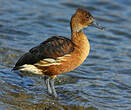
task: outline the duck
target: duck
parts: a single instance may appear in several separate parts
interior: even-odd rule
[[[32,48],[22,56],[20,58],[16,63],[14,67],[13,66],[13,70],[18,70],[22,72],[31,72],[31,73],[40,75],[44,76],[45,85],[46,85],[48,93],[49,94],[55,97],[57,97],[57,94],[54,85],[54,81],[56,77],[60,74],[67,72],[69,72],[73,70],[82,64],[85,60],[89,54],[90,50],[90,46],[89,41],[86,35],[84,34],[83,29],[88,27],[89,26],[94,24],[94,25],[100,29],[103,29],[103,27],[96,23],[94,18],[91,14],[91,13],[83,9],[78,8],[74,14],[71,18],[70,23],[71,34],[71,38],[69,39],[65,37],[61,36],[53,36],[42,42],[37,46]]]

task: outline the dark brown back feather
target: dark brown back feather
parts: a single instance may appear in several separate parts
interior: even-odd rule
[[[33,64],[38,62],[43,59],[47,58],[51,58],[56,59],[58,57],[65,56],[63,55],[71,53],[74,49],[74,45],[70,39],[63,37],[59,36],[55,36],[53,37],[48,39],[40,44],[40,45],[33,48],[29,50],[29,52],[23,55],[18,61],[15,66],[16,67],[21,66],[25,64]]]

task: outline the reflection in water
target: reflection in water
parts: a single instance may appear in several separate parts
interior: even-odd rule
[[[130,22],[131,18],[130,9],[131,2],[128,0],[124,2],[120,0],[116,1],[110,0],[111,1],[105,0],[99,1],[95,0],[91,1],[81,0],[74,2],[65,0],[63,1],[48,1],[44,0],[32,1],[27,1],[8,0],[4,1],[0,1],[0,69],[0,108],[4,110],[12,110],[16,109],[29,110],[92,110],[123,110],[131,108],[131,78],[130,73],[131,69],[130,66],[131,48],[130,43],[131,29]],[[89,27],[85,32],[86,33],[91,44],[91,51],[89,56],[87,60],[80,67],[73,71],[65,74],[60,75],[56,80],[56,90],[58,91],[59,99],[54,99],[48,95],[43,81],[41,76],[32,75],[24,74],[20,75],[20,72],[15,72],[11,71],[11,69],[15,63],[22,54],[26,52],[32,47],[38,45],[42,41],[46,39],[51,36],[58,35],[70,37],[70,32],[69,23],[71,15],[75,12],[76,8],[83,8],[89,10],[95,17],[96,21],[106,27],[105,31],[101,31],[101,32],[93,27]]]

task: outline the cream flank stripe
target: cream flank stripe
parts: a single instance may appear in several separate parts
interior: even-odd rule
[[[56,60],[51,58],[47,58],[42,60],[39,62],[33,65],[40,66],[42,66],[40,67],[45,66],[58,65],[62,64],[61,63],[61,61],[66,61],[66,57],[70,57],[72,55],[68,54],[67,54],[61,57],[58,57]]]
[[[44,74],[42,73],[47,71],[48,70],[43,71],[39,69],[36,67],[37,66],[39,66],[44,67],[54,65],[60,65],[61,63],[59,62],[64,61],[66,61],[66,57],[70,57],[72,55],[69,54],[67,54],[61,57],[58,57],[56,60],[51,58],[47,58],[42,60],[39,62],[33,65],[32,65],[30,64],[25,64],[21,66],[22,68],[21,67],[20,71],[24,71],[31,72],[35,74]],[[34,65],[35,65],[37,65],[35,67]]]
[[[30,64],[24,64],[24,65],[20,67],[23,67],[19,70],[21,71],[30,72],[36,74],[44,74],[41,72],[43,71],[39,69],[35,66]]]

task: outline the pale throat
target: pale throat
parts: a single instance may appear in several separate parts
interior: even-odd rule
[[[89,53],[90,47],[89,42],[86,35],[84,34],[83,29],[84,28],[89,26],[84,26],[78,23],[71,21],[70,25],[71,29],[71,39],[74,44],[82,51],[86,51],[84,52]]]

